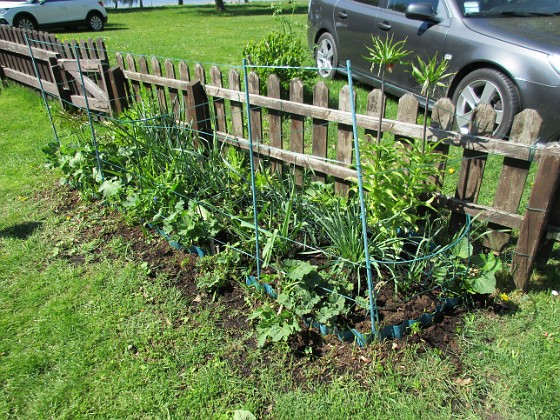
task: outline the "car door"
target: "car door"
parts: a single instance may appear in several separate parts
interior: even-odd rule
[[[444,0],[386,0],[385,7],[379,11],[376,28],[376,35],[383,39],[393,36],[394,41],[406,40],[405,49],[412,52],[405,60],[416,63],[418,57],[425,61],[437,54],[440,61],[444,59],[445,43],[451,21]],[[411,65],[397,66],[394,71],[386,74],[386,79],[394,93],[401,94],[407,91],[412,91],[419,94],[422,86],[413,78]],[[438,22],[432,22],[409,19],[405,16],[405,12],[410,3],[431,3],[436,15]],[[441,88],[440,95],[445,91]]]
[[[41,25],[45,25],[54,24],[67,21],[67,0],[39,0],[35,8],[35,15],[40,26]]]
[[[339,47],[339,61],[340,65],[346,67],[346,60],[351,60],[352,71],[368,74],[370,66],[364,57],[368,55],[367,46],[372,46],[372,41],[371,37],[376,25],[376,19],[380,9],[379,4],[381,0],[339,0],[336,5],[334,11],[334,17],[335,25]]]
[[[91,6],[89,5],[87,1],[81,0],[67,0],[67,4],[68,20],[71,22],[82,21],[86,19],[87,13],[91,10]]]

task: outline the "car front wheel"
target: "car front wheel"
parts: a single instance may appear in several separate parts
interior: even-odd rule
[[[338,64],[338,53],[334,39],[330,33],[326,32],[321,35],[318,40],[315,53],[316,63],[319,75],[324,78],[331,78],[335,75]]]
[[[461,80],[457,87],[452,98],[453,102],[456,106],[456,121],[459,131],[464,134],[468,132],[468,128],[474,109],[480,104],[490,104],[496,113],[496,118],[493,137],[500,138],[504,138],[508,134],[513,122],[514,117],[520,111],[520,101],[517,89],[511,80],[501,72],[494,69],[479,69],[470,73]]]
[[[17,16],[12,24],[16,27],[20,29],[27,30],[33,30],[37,29],[37,25],[33,17],[27,15],[23,15],[21,16]]]
[[[104,25],[103,18],[101,14],[95,12],[91,12],[88,16],[86,20],[87,25],[90,30],[95,31],[100,31],[103,29]]]

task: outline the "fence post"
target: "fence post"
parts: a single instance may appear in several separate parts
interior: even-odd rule
[[[501,174],[494,201],[493,207],[497,209],[509,212],[516,213],[518,209],[523,193],[524,188],[529,172],[531,161],[505,157]],[[509,141],[528,145],[532,145],[536,140],[541,126],[542,120],[536,111],[527,109],[516,115],[512,127]],[[503,227],[494,223],[489,223],[488,227],[492,232],[485,237],[485,246],[497,251],[502,252],[508,243],[510,238],[510,233],[506,232],[499,232]]]
[[[552,211],[560,180],[560,156],[544,154],[540,160],[538,171],[535,178],[534,185],[527,209],[520,230],[517,245],[513,259],[511,269],[516,287],[525,291],[540,247],[546,237],[547,225]]]
[[[108,75],[109,83],[111,88],[109,97],[112,99],[112,104],[111,108],[118,113],[122,112],[128,107],[128,103],[127,98],[129,95],[127,92],[127,86],[125,77],[122,68],[118,66],[114,66],[108,70]]]
[[[191,123],[191,128],[195,135],[195,146],[197,149],[198,145],[197,138],[208,140],[211,134],[212,130],[210,122],[210,114],[208,97],[200,81],[189,82],[187,86],[186,105],[185,103],[187,117],[187,121]]]

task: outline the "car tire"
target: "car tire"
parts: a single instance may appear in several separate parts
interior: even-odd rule
[[[90,12],[86,18],[86,22],[88,29],[95,32],[100,31],[104,28],[104,24],[103,17],[100,13],[96,12]]]
[[[515,85],[506,75],[499,71],[494,69],[477,69],[464,77],[459,83],[453,94],[452,100],[456,107],[456,123],[459,131],[463,133],[467,133],[472,113],[479,104],[487,103],[493,106],[496,113],[496,122],[494,131],[492,136],[496,138],[503,138],[507,136],[511,128],[515,116],[520,110],[520,100],[518,91]]]
[[[13,26],[23,30],[36,30],[38,26],[36,20],[30,15],[25,14],[23,15],[17,15],[13,22]]]
[[[333,78],[336,73],[336,69],[338,66],[338,53],[335,41],[331,34],[325,31],[319,38],[316,45],[315,54],[316,66],[317,66],[319,75],[324,78],[329,79]]]

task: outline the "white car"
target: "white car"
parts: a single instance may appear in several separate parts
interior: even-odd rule
[[[0,0],[0,24],[8,25],[28,30],[52,27],[68,27],[85,26],[93,31],[101,31],[108,19],[107,13],[102,1],[94,0]]]

